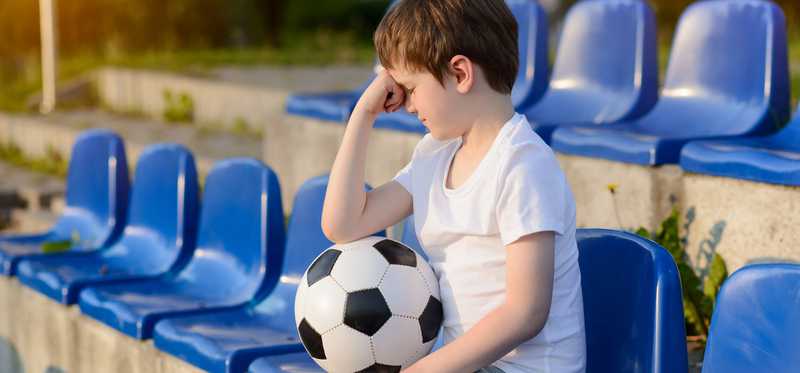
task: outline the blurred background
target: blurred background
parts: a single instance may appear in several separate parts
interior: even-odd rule
[[[324,0],[306,1],[270,0],[144,0],[133,1],[113,0],[71,0],[57,2],[59,65],[58,74],[61,81],[72,79],[101,65],[159,69],[201,74],[206,69],[221,66],[282,65],[369,64],[373,57],[371,36],[390,0]],[[30,97],[40,90],[39,13],[37,1],[7,1],[0,2],[0,35],[4,36],[0,48],[0,110],[13,112],[31,110]],[[674,26],[681,11],[692,1],[686,0],[651,0],[658,22],[662,76],[665,66]],[[785,13],[790,37],[790,54],[793,76],[793,103],[800,94],[800,2],[793,0],[778,0]],[[557,40],[560,21],[568,8],[576,0],[549,0],[541,2],[550,14],[550,23],[553,47]]]

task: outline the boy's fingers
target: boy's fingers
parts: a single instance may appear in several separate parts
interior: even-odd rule
[[[387,106],[392,106],[400,104],[404,101],[405,97],[404,96],[404,91],[396,84],[391,87],[391,91],[389,96],[387,100]]]

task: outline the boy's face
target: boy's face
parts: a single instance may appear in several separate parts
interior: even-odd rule
[[[458,116],[461,96],[454,88],[455,83],[450,81],[452,77],[446,74],[444,78],[444,88],[432,74],[427,71],[410,71],[402,67],[398,67],[387,70],[391,77],[404,89],[406,94],[405,107],[408,112],[416,115],[428,129],[434,138],[441,141],[458,137],[464,134],[464,130],[460,124],[462,122]]]

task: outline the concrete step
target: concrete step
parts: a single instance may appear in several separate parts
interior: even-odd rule
[[[34,211],[17,209],[15,210],[11,210],[10,217],[10,226],[7,227],[3,233],[10,233],[19,234],[43,232],[46,231],[54,225],[61,213],[45,210]]]
[[[0,232],[7,233],[14,233],[33,232],[45,229],[51,226],[63,210],[64,204],[64,181],[60,178],[31,171],[2,162],[0,162]]]
[[[96,71],[94,75],[99,98],[105,107],[117,112],[133,112],[143,114],[151,118],[162,119],[171,108],[176,109],[192,121],[215,127],[239,131],[244,130],[257,133],[263,129],[265,124],[280,119],[284,112],[286,99],[290,94],[298,92],[320,92],[338,90],[350,90],[360,86],[372,75],[372,65],[356,65],[352,66],[262,66],[248,68],[234,67],[214,69],[201,76],[139,69],[106,68]]]
[[[166,142],[183,144],[193,152],[199,173],[204,176],[217,161],[233,157],[246,157],[261,158],[261,137],[250,134],[239,134],[226,131],[204,129],[193,125],[176,125],[158,121],[112,114],[99,110],[59,112],[47,116],[31,115],[12,115],[0,113],[0,143],[13,143],[20,147],[23,153],[32,157],[44,157],[55,152],[65,159],[69,157],[73,143],[80,133],[91,128],[108,128],[120,134],[125,141],[129,167],[133,170],[139,155],[148,145]]]

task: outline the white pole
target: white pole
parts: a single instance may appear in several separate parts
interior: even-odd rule
[[[40,14],[40,26],[42,70],[42,101],[40,107],[40,112],[45,113],[50,113],[55,109],[56,103],[56,82],[57,60],[57,36],[55,31],[57,26],[57,22],[55,8],[55,0],[39,0]]]

